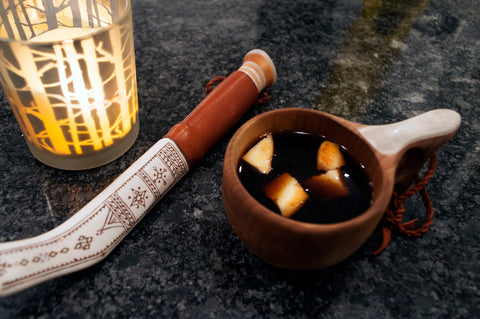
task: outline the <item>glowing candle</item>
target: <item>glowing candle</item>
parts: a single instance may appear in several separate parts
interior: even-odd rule
[[[16,6],[6,5],[5,0],[0,0],[0,36],[5,39],[0,39],[0,77],[4,91],[21,127],[31,151],[39,160],[51,166],[66,169],[83,169],[102,165],[122,155],[135,141],[139,128],[131,8],[129,0],[113,0],[108,2],[85,0],[72,0],[66,3],[60,0],[28,0],[16,2]],[[46,12],[41,17],[38,12]]]

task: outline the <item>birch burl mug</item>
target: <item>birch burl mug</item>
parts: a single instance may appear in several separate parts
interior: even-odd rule
[[[225,155],[223,173],[223,200],[227,216],[234,231],[250,251],[265,261],[276,266],[292,269],[321,269],[338,263],[356,251],[370,236],[382,218],[389,202],[394,189],[400,191],[408,187],[423,164],[433,153],[454,135],[460,124],[460,117],[457,112],[445,109],[434,110],[401,122],[386,125],[370,126],[356,123],[319,111],[300,108],[286,108],[263,113],[253,118],[240,127],[229,142]],[[367,210],[354,218],[345,221],[328,224],[317,224],[292,220],[270,210],[258,202],[247,190],[239,179],[238,170],[240,159],[263,135],[270,133],[274,134],[283,131],[294,131],[319,135],[346,148],[355,161],[363,165],[371,183],[372,189],[372,200]]]

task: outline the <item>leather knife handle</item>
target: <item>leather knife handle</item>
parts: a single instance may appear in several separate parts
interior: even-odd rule
[[[173,139],[184,153],[190,165],[195,165],[216,142],[239,120],[257,99],[259,94],[264,88],[272,86],[276,80],[276,72],[275,67],[269,56],[263,51],[256,49],[247,53],[240,68],[225,79],[181,122],[172,127],[165,137]]]

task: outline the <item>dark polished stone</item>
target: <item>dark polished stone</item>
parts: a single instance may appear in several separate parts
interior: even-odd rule
[[[60,224],[81,208],[195,107],[203,98],[205,84],[216,75],[227,75],[238,68],[245,53],[259,47],[269,53],[277,66],[278,83],[267,91],[273,96],[269,104],[251,109],[184,179],[178,183],[105,260],[85,270],[52,280],[0,300],[0,318],[257,318],[261,317],[326,318],[471,318],[480,314],[480,111],[480,8],[475,0],[404,0],[247,1],[219,0],[192,1],[134,0],[133,7],[136,58],[140,112],[140,134],[134,146],[121,158],[105,166],[87,171],[69,172],[50,168],[36,161],[30,153],[2,92],[0,108],[0,242],[20,239],[40,234]],[[379,230],[350,258],[328,269],[313,271],[297,271],[278,269],[261,261],[247,250],[233,232],[225,215],[221,191],[223,155],[229,140],[236,128],[254,115],[268,110],[292,106],[318,109],[364,124],[384,124],[401,120],[435,108],[452,108],[462,114],[462,124],[457,134],[438,153],[438,169],[427,187],[436,211],[430,231],[416,239],[394,233],[389,247],[378,256],[371,256],[382,238]],[[407,202],[405,221],[425,215],[421,199],[415,196]]]

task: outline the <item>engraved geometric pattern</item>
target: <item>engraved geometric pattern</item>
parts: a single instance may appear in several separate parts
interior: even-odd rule
[[[186,164],[182,165],[178,165],[178,163],[182,163],[181,159],[184,156],[179,153],[174,152],[173,145],[166,145],[166,146],[158,155],[162,160],[170,171],[173,176],[176,177],[180,174],[183,174],[183,172],[186,168]]]
[[[118,194],[114,193],[106,202],[106,205],[113,211],[120,222],[126,229],[130,228],[134,225],[136,221],[135,217],[129,209],[127,205],[124,201]]]
[[[142,168],[140,171],[139,169],[138,175],[143,181],[148,188],[155,196],[159,196],[158,189],[155,184],[155,180],[150,177]]]
[[[145,207],[145,202],[148,198],[148,195],[146,195],[147,190],[142,190],[142,188],[138,186],[138,190],[131,188],[132,194],[133,195],[128,198],[132,200],[131,201],[130,206],[132,207],[136,206],[138,209],[140,206]]]
[[[81,235],[78,239],[78,241],[74,248],[75,249],[81,249],[86,250],[90,249],[93,238],[94,237],[90,236]]]
[[[0,251],[0,295],[6,291],[14,291],[30,285],[34,282],[39,282],[83,268],[104,258],[161,198],[179,180],[185,175],[189,168],[185,158],[174,142],[168,139],[162,139],[157,143],[104,191],[71,218],[58,227],[59,231],[45,238],[33,239],[29,242],[13,245],[8,249],[8,243],[2,244]],[[159,178],[158,172],[163,172]]]
[[[126,14],[113,27],[78,40],[46,45],[32,42],[0,41],[0,81],[26,139],[37,149],[61,155],[90,153],[112,145],[130,132],[137,119],[138,107],[132,30],[129,26],[131,15]],[[32,0],[32,5],[23,0],[0,0],[0,36],[5,38],[29,40],[45,32],[56,31],[60,28],[95,28],[109,25],[126,9],[118,5],[123,1],[79,0]]]

